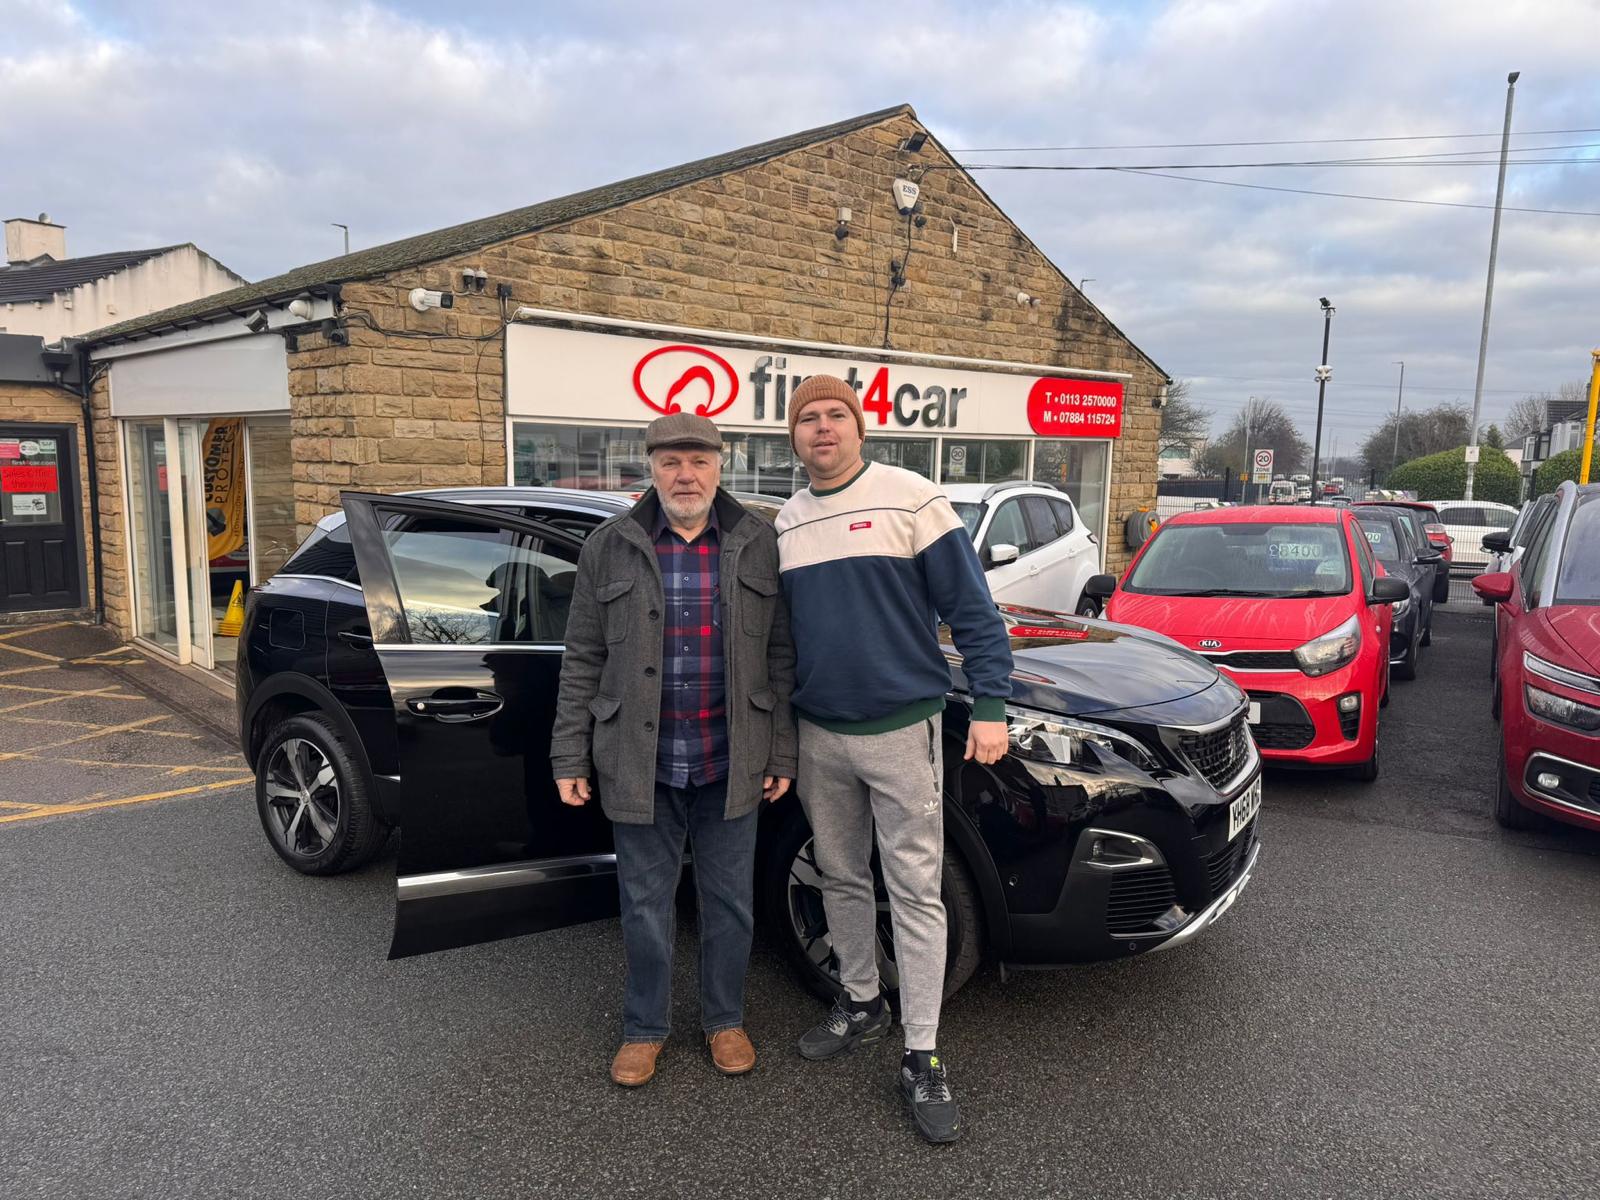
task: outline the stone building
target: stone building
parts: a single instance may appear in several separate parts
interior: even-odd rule
[[[202,667],[231,665],[231,646],[215,632],[233,580],[265,578],[346,489],[393,490],[516,482],[628,488],[641,478],[643,425],[674,401],[714,413],[730,439],[728,476],[737,486],[784,493],[797,482],[782,418],[785,395],[802,375],[829,368],[861,387],[875,455],[947,481],[1050,480],[1072,495],[1113,571],[1126,561],[1123,518],[1156,499],[1158,410],[1166,375],[1070,283],[903,106],[348,255],[98,331],[90,339],[97,434],[107,621]],[[914,210],[903,214],[896,178],[920,187]],[[236,520],[239,528],[217,542],[214,530]]]

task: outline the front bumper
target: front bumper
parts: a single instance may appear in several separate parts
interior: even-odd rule
[[[1537,748],[1528,754],[1521,771],[1511,777],[1513,788],[1524,803],[1564,822],[1600,831],[1600,767],[1589,765]],[[1541,786],[1538,780],[1541,775],[1553,775],[1560,781],[1553,787]]]
[[[1231,908],[1251,879],[1260,853],[1260,843],[1258,839],[1252,841],[1245,865],[1227,890],[1165,941],[1153,946],[1150,952],[1158,952],[1176,948],[1193,940],[1217,921]]]
[[[1263,759],[1273,765],[1344,766],[1369,760],[1376,734],[1378,695],[1360,685],[1361,677],[1372,669],[1364,654],[1351,664],[1326,676],[1310,677],[1297,672],[1226,673],[1248,691],[1251,701],[1261,706],[1261,721],[1251,728]],[[1339,698],[1353,694],[1359,697],[1355,713],[1341,712]]]

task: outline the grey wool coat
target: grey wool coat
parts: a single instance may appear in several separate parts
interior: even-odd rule
[[[651,534],[661,508],[653,488],[628,512],[599,525],[584,543],[569,613],[550,759],[555,778],[594,778],[604,813],[616,823],[648,824],[654,820],[654,790],[661,706],[664,588]],[[773,527],[719,488],[714,503],[721,533],[720,570],[724,642],[729,769],[725,818],[741,817],[760,805],[763,775],[796,776],[797,736],[790,700],[794,684],[795,655],[779,575],[777,541]]]

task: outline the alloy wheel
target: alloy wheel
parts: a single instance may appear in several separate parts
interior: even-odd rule
[[[820,971],[836,980],[839,976],[839,964],[831,943],[822,896],[822,877],[816,862],[814,840],[808,838],[792,859],[786,892],[788,913],[793,933],[804,953]],[[900,980],[894,953],[892,922],[887,891],[875,875],[875,934],[877,965],[882,988],[891,991],[898,989]]]
[[[264,782],[273,835],[289,853],[302,858],[313,858],[325,852],[334,842],[339,824],[340,796],[337,773],[327,755],[312,741],[302,738],[288,738],[275,748],[266,765]]]

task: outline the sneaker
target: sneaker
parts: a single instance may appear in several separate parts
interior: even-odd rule
[[[901,1090],[909,1105],[917,1128],[925,1139],[934,1143],[954,1142],[959,1136],[959,1109],[949,1085],[945,1067],[939,1053],[910,1051],[903,1058],[901,1070]]]
[[[841,995],[824,1021],[801,1036],[797,1047],[803,1058],[814,1061],[828,1059],[853,1050],[859,1045],[876,1042],[885,1035],[891,1025],[891,1013],[882,996],[877,999],[876,1011],[858,1009]]]

